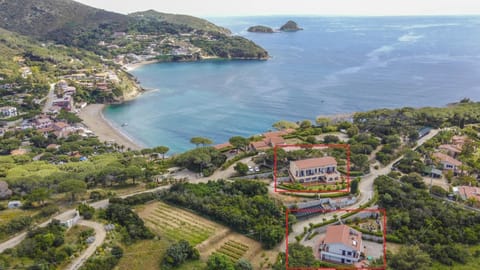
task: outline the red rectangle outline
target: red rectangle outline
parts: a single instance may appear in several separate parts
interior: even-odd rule
[[[275,145],[274,150],[274,169],[273,173],[274,183],[274,192],[281,193],[290,193],[294,192],[299,193],[345,193],[347,196],[350,192],[350,181],[351,183],[350,174],[350,144],[288,144],[284,145]],[[286,147],[290,147],[309,148],[320,147],[345,148],[347,151],[346,156],[347,154],[347,167],[346,171],[347,181],[347,185],[346,189],[339,190],[335,191],[331,191],[297,190],[278,190],[277,187],[277,148],[284,148]]]
[[[286,208],[286,224],[285,222],[286,230],[286,236],[285,240],[286,244],[285,256],[286,260],[285,262],[286,270],[385,270],[387,266],[386,255],[386,243],[387,245],[386,236],[387,216],[385,208],[373,209],[351,209],[329,210],[319,209],[318,213],[319,212],[325,213],[336,212],[375,212],[383,214],[383,261],[384,265],[381,267],[374,267],[358,268],[352,267],[330,268],[325,268],[303,267],[296,267],[288,268],[288,233],[289,229],[288,216],[289,212],[312,212],[312,209],[292,209]]]

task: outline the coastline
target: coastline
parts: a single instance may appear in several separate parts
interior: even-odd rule
[[[83,122],[89,129],[93,131],[100,141],[113,141],[120,145],[122,145],[133,150],[139,150],[143,148],[140,144],[136,142],[125,134],[112,125],[103,115],[103,110],[108,105],[102,104],[90,104],[81,110],[78,115],[83,121]]]
[[[158,60],[145,60],[147,61],[143,61],[135,63],[126,64],[122,66],[122,69],[127,72],[129,72],[139,68],[145,65],[153,64],[161,62]]]

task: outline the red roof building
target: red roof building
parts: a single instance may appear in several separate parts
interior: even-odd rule
[[[352,264],[358,262],[360,259],[360,255],[363,250],[362,239],[362,233],[346,225],[333,225],[328,227],[325,238],[320,244],[320,258],[323,260],[346,264]]]

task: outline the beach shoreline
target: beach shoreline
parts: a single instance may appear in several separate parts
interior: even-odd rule
[[[127,72],[130,72],[135,70],[143,66],[151,64],[159,63],[161,61],[155,60],[146,60],[148,61],[143,61],[135,63],[131,63],[123,65],[122,68],[124,70]]]
[[[78,115],[83,121],[84,124],[97,136],[100,141],[105,142],[113,141],[114,142],[125,147],[125,149],[129,148],[132,150],[139,150],[144,148],[141,144],[135,141],[117,128],[109,121],[103,116],[103,111],[107,105],[103,104],[90,104],[81,110]]]

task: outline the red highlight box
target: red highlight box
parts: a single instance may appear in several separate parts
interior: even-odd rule
[[[290,209],[286,208],[286,236],[286,251],[285,249],[286,259],[286,270],[384,270],[387,268],[386,253],[386,243],[387,245],[386,237],[387,215],[385,209],[349,209],[331,210],[327,210],[319,208],[317,212],[313,209]],[[378,267],[366,267],[358,268],[354,266],[351,267],[347,266],[341,266],[334,268],[330,267],[326,268],[310,267],[289,267],[288,264],[288,247],[289,243],[288,239],[289,233],[289,226],[288,217],[289,213],[297,213],[295,212],[324,213],[347,212],[356,212],[360,213],[363,212],[378,213],[383,216],[382,222],[383,226],[383,266]],[[333,224],[328,224],[328,226]]]
[[[283,193],[343,193],[347,194],[350,193],[350,181],[351,183],[350,174],[350,157],[351,153],[349,144],[294,144],[292,145],[276,145],[274,148],[274,168],[273,172],[274,184],[274,192]],[[305,149],[312,148],[341,148],[346,149],[346,160],[347,158],[346,167],[346,188],[341,190],[335,190],[331,191],[327,190],[286,190],[277,188],[278,180],[277,174],[278,170],[277,163],[277,148],[293,148]]]

